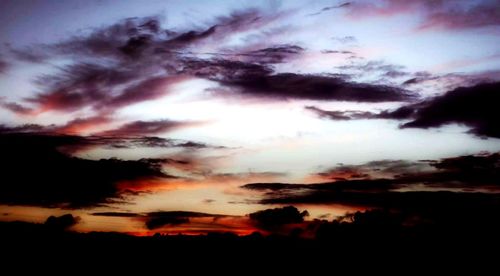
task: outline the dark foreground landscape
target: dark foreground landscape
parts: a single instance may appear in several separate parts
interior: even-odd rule
[[[26,260],[41,262],[57,260],[66,264],[81,260],[88,262],[91,267],[104,265],[112,268],[128,259],[135,265],[149,264],[148,268],[167,265],[176,269],[185,264],[216,265],[223,259],[229,268],[233,265],[242,265],[248,269],[271,268],[283,271],[290,271],[307,268],[311,271],[327,271],[337,265],[344,269],[352,271],[376,269],[393,270],[400,266],[408,266],[414,271],[430,269],[443,269],[451,271],[466,267],[477,272],[487,271],[494,268],[498,262],[498,249],[500,245],[500,226],[497,209],[484,210],[480,213],[464,211],[463,215],[457,216],[449,215],[438,220],[420,219],[415,216],[409,218],[400,213],[381,210],[374,210],[352,215],[349,222],[338,222],[316,221],[308,225],[315,228],[315,236],[311,238],[300,238],[302,229],[295,229],[288,235],[275,234],[263,235],[257,232],[242,237],[231,233],[211,233],[203,235],[168,235],[158,234],[142,237],[113,232],[99,232],[81,233],[65,230],[72,218],[71,215],[50,218],[43,224],[20,222],[0,222],[0,236],[3,252],[10,252],[6,259],[15,261]],[[201,268],[196,266],[184,268],[193,271]]]

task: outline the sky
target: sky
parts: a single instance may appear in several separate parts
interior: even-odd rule
[[[0,220],[42,222],[49,216],[70,213],[79,218],[75,231],[114,231],[142,235],[157,233],[178,233],[197,234],[223,230],[245,235],[254,231],[271,231],[256,220],[259,211],[293,205],[301,212],[300,220],[333,219],[351,212],[376,208],[387,195],[405,196],[413,192],[453,192],[457,194],[498,194],[500,155],[500,125],[496,112],[500,89],[500,2],[496,0],[468,1],[424,0],[334,1],[125,1],[90,0],[52,1],[5,0],[0,2],[0,136],[3,168],[0,201]],[[293,221],[278,231],[287,231],[294,225]],[[341,197],[354,190],[355,196]]]

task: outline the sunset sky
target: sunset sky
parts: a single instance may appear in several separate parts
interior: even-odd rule
[[[231,232],[242,234],[269,230],[254,222],[249,214],[266,209],[290,205],[309,212],[305,222],[320,219],[330,220],[350,212],[378,207],[387,195],[408,195],[414,192],[452,191],[456,194],[490,194],[499,192],[500,134],[497,105],[500,98],[500,1],[492,0],[266,1],[115,1],[107,0],[29,1],[4,0],[0,2],[0,139],[3,170],[0,182],[0,221],[43,222],[49,216],[71,213],[79,218],[75,231],[115,231],[137,234]],[[363,196],[344,198],[338,194],[354,191]]]

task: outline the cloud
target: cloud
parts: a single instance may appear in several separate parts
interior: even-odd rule
[[[92,131],[96,127],[108,124],[113,121],[111,117],[104,115],[95,116],[83,118],[78,118],[71,120],[65,124],[61,126],[55,126],[50,130],[57,133],[68,134],[80,134],[86,132]]]
[[[345,44],[352,43],[356,43],[357,41],[356,37],[352,36],[344,36],[342,37],[332,37],[331,39],[338,42],[338,43]]]
[[[142,136],[147,136],[164,133],[175,129],[192,125],[194,124],[191,122],[186,122],[167,120],[159,120],[155,121],[136,121],[125,124],[115,129],[105,131],[95,134],[98,136],[123,136],[127,137]],[[194,144],[185,144],[189,147],[193,147],[197,145],[193,143]]]
[[[265,76],[250,76],[236,80],[226,80],[224,84],[243,88],[242,92],[263,97],[290,99],[329,100],[362,102],[406,101],[412,98],[411,93],[392,87],[358,83],[353,83],[347,82],[340,78],[314,75],[304,75],[288,73]]]
[[[230,92],[238,92],[242,95],[257,97],[279,99],[299,99],[322,100],[329,100],[365,102],[406,101],[415,98],[414,94],[408,91],[394,87],[378,85],[350,82],[341,77],[335,76],[286,73],[275,73],[271,67],[265,64],[248,63],[240,61],[221,59],[190,59],[185,61],[182,73],[189,74],[215,81],[224,86],[237,89]]]
[[[117,212],[116,212],[98,212],[90,214],[94,216],[112,217],[136,217],[141,216],[140,214],[136,213]]]
[[[1,54],[0,57],[0,74],[2,74],[6,73],[10,66],[10,65],[7,61],[3,60]]]
[[[314,106],[306,106],[305,109],[313,112],[319,116],[321,118],[323,118],[333,120],[344,120],[365,119],[372,119],[374,116],[374,114],[370,112],[354,111],[327,111]]]
[[[422,30],[430,28],[441,28],[454,30],[485,27],[500,26],[500,10],[498,7],[498,2],[494,0],[490,1],[480,1],[477,3],[470,5],[464,5],[462,6],[450,4],[453,1],[449,1],[447,6],[441,7],[438,9],[429,10],[427,17],[419,28]]]
[[[0,134],[11,133],[44,133],[50,131],[52,131],[53,127],[54,126],[44,126],[36,124],[26,124],[18,126],[9,126],[1,124],[0,125]]]
[[[58,217],[54,216],[52,216],[48,217],[44,224],[47,228],[53,231],[60,231],[67,230],[75,225],[80,221],[80,217],[74,217],[74,216],[70,214],[66,214]]]
[[[321,53],[326,54],[346,54],[353,55],[354,53],[355,52],[344,50],[322,50]]]
[[[0,98],[0,107],[1,107],[14,113],[21,115],[29,115],[33,114],[34,111],[30,108],[14,102],[11,102],[7,101],[1,97]]]
[[[179,73],[187,56],[205,55],[191,51],[202,44],[206,45],[219,44],[236,34],[266,25],[280,17],[279,13],[273,15],[269,14],[264,15],[261,11],[251,9],[234,12],[229,15],[215,18],[209,27],[179,32],[161,28],[161,19],[157,17],[129,18],[106,27],[97,28],[57,43],[33,46],[37,51],[29,49],[11,49],[18,58],[35,62],[44,62],[51,59],[63,57],[73,60],[72,64],[60,67],[57,73],[40,76],[36,82],[43,91],[34,96],[23,99],[33,105],[38,113],[52,110],[69,112],[89,107],[98,111],[110,111],[143,101],[153,100],[168,94],[172,85],[182,82],[192,77]],[[235,52],[242,58],[252,58],[263,63],[280,62],[289,56],[301,51],[301,47],[290,45],[277,45],[254,50],[248,49],[243,52]]]
[[[375,2],[365,1],[354,2],[347,7],[349,16],[356,18],[373,17],[384,17],[410,13],[417,14],[421,20],[416,30],[425,30],[433,28],[438,28],[452,30],[456,30],[488,27],[492,27],[500,25],[500,13],[497,0],[488,0],[476,1],[472,3],[468,1],[433,1],[413,0],[409,1],[389,0]]]
[[[404,160],[380,160],[378,161],[373,161],[359,165],[347,165],[341,164],[330,169],[318,173],[314,175],[313,179],[330,181],[335,180],[371,179],[376,178],[391,178],[398,177],[404,174],[406,175],[410,174],[419,173],[426,171],[431,171],[433,168],[429,162],[415,162]]]
[[[91,30],[53,44],[32,46],[38,51],[25,50],[31,54],[42,52],[39,56],[42,61],[60,58],[67,58],[75,62],[58,68],[55,73],[39,76],[36,82],[41,92],[22,100],[30,106],[25,108],[24,103],[6,103],[3,107],[20,114],[38,114],[49,111],[72,112],[89,108],[97,112],[109,113],[133,104],[157,99],[170,94],[174,85],[193,78],[205,78],[219,83],[223,89],[229,88],[237,95],[277,99],[335,100],[361,102],[405,101],[412,98],[412,93],[399,88],[380,85],[350,82],[343,78],[328,75],[309,75],[277,72],[274,65],[285,62],[301,55],[306,49],[294,44],[276,44],[260,41],[239,48],[229,43],[234,35],[252,31],[259,27],[267,26],[285,15],[279,12],[270,14],[257,10],[250,9],[231,13],[227,16],[216,17],[211,24],[191,30],[177,31],[162,28],[160,18],[156,17],[132,18],[120,21],[112,25]],[[391,71],[388,75],[393,76],[399,72]],[[19,54],[24,50],[15,49]],[[225,46],[226,41],[233,46]],[[211,49],[205,52],[198,49]]]
[[[397,88],[388,86],[349,82],[342,78],[329,76],[288,73],[273,73],[272,69],[268,66],[237,61],[221,60],[190,60],[184,70],[184,72],[191,72],[199,77],[203,77],[229,87],[237,88],[239,93],[246,96],[280,99],[334,100],[341,101],[366,102],[407,101],[415,97],[411,92]]]
[[[224,217],[224,215],[220,215],[203,213],[198,212],[178,211],[164,211],[160,212],[154,212],[148,213],[146,218],[145,225],[147,229],[151,230],[161,228],[161,227],[170,225],[170,226],[189,223],[191,218],[215,218]]]
[[[172,76],[165,75],[152,77],[142,76],[140,72],[134,71],[137,69],[127,67],[115,68],[110,66],[85,63],[80,63],[65,67],[59,75],[45,76],[39,78],[38,82],[46,91],[25,99],[28,102],[37,106],[36,110],[40,112],[52,110],[63,111],[68,112],[77,110],[87,107],[91,107],[98,111],[105,111],[110,112],[122,107],[141,102],[156,99],[169,94],[169,89],[173,84],[181,82],[188,78],[180,75]],[[109,91],[118,91],[115,93],[109,93]],[[118,88],[124,86],[127,88]],[[132,83],[138,81],[138,83]]]
[[[110,92],[115,86],[122,85],[136,78],[135,73],[127,68],[115,68],[108,65],[103,65],[92,63],[77,63],[63,68],[59,74],[40,77],[37,81],[44,91],[34,96],[29,97],[25,100],[30,103],[36,105],[38,110],[43,111],[55,110],[60,111],[74,111],[88,106],[93,107],[109,100]]]
[[[287,206],[280,208],[268,209],[255,212],[248,215],[250,219],[254,221],[258,226],[264,229],[271,229],[282,226],[288,224],[295,224],[304,222],[304,217],[309,215],[307,211],[299,212],[299,210],[292,206]]]
[[[409,210],[415,211],[424,209],[429,211],[443,209],[443,202],[449,209],[458,208],[464,209],[468,206],[488,206],[493,207],[498,205],[499,196],[498,193],[465,192],[439,191],[408,191],[404,192],[387,190],[383,188],[378,190],[374,188],[366,189],[352,189],[338,190],[325,187],[321,189],[305,190],[298,188],[289,191],[281,189],[279,193],[268,194],[259,202],[262,204],[298,204],[307,205],[330,204],[339,204],[363,209],[380,208],[386,209]],[[377,181],[366,181],[366,186],[377,185]]]
[[[350,2],[347,2],[337,5],[325,7],[323,8],[319,11],[314,13],[308,14],[308,16],[314,16],[319,15],[325,12],[336,9],[347,7],[352,4]]]
[[[46,136],[59,137],[62,144],[57,148],[61,151],[67,154],[74,154],[97,148],[117,149],[134,148],[183,148],[190,151],[205,149],[226,149],[226,147],[186,140],[157,137],[150,135],[162,133],[181,127],[197,124],[196,122],[185,122],[165,120],[151,121],[138,121],[127,123],[115,129],[104,131],[100,133],[95,133],[95,128],[111,123],[113,120],[109,115],[102,114],[91,117],[79,118],[69,121],[62,125],[49,125],[27,124],[15,126],[11,126],[0,124],[0,134],[17,134],[21,133]],[[88,134],[84,136],[80,135]]]
[[[188,231],[200,231],[200,233],[205,233],[213,231],[232,231],[243,230],[241,229],[231,229],[231,224],[236,222],[231,220],[241,220],[241,218],[237,216],[233,216],[217,214],[212,214],[199,212],[183,211],[157,211],[155,212],[136,213],[112,212],[104,212],[92,213],[91,215],[96,216],[130,218],[144,223],[144,227],[148,230],[158,230],[162,232],[171,232],[180,231],[180,233],[185,233]],[[193,230],[197,228],[200,230]]]
[[[118,183],[125,180],[158,179],[168,179],[170,176],[162,172],[159,164],[146,159],[134,161],[127,161],[115,159],[88,160],[69,156],[60,152],[57,148],[81,142],[80,137],[74,136],[60,136],[29,133],[1,133],[0,138],[0,144],[3,150],[2,155],[2,165],[0,202],[4,204],[67,208],[79,208],[105,205],[115,202],[125,202],[128,191],[119,188]]]
[[[238,57],[239,57],[241,61],[252,63],[265,64],[278,64],[288,60],[302,53],[305,49],[301,47],[296,45],[286,44],[277,45],[265,48],[263,48],[243,53],[232,55]]]
[[[75,139],[71,143],[67,143],[61,146],[60,150],[69,154],[75,154],[84,151],[96,148],[117,149],[146,148],[182,148],[191,150],[193,149],[223,149],[226,147],[219,146],[215,146],[203,143],[174,139],[150,136],[138,137],[102,136],[73,136]]]
[[[460,87],[447,92],[442,95],[427,99],[417,103],[405,105],[394,110],[386,110],[378,113],[358,111],[327,111],[314,106],[307,106],[306,109],[316,113],[319,117],[334,120],[377,119],[409,120],[401,125],[401,128],[432,128],[454,123],[464,125],[472,129],[469,132],[481,137],[489,137],[500,138],[500,123],[496,115],[496,107],[495,103],[500,100],[499,95],[496,91],[500,89],[500,82],[493,82],[491,83],[483,83],[470,87]]]
[[[404,66],[393,64],[387,63],[383,61],[377,60],[370,61],[354,62],[350,64],[335,67],[345,73],[353,74],[360,77],[373,76],[379,78],[378,82],[386,81],[388,79],[395,79],[410,75],[410,73],[406,71]],[[346,51],[341,52],[348,54],[353,54],[352,52]]]
[[[76,135],[85,130],[91,129],[95,126],[108,123],[111,120],[107,117],[95,116],[97,117],[91,117],[74,119],[62,125],[49,125],[27,124],[16,126],[11,126],[0,124],[0,133],[26,133],[59,136],[68,138],[63,146],[81,146],[85,147],[90,146],[106,146],[112,148],[151,147],[179,147],[191,149],[216,148],[222,149],[227,147],[222,146],[218,146],[187,140],[163,138],[162,137],[148,136],[148,134],[153,134],[157,130],[165,131],[170,127],[175,128],[178,123],[180,128],[185,122],[181,122],[165,120],[153,121],[138,121],[125,124],[118,128],[124,135],[111,135],[116,130],[110,130],[110,135],[99,135],[98,134],[82,136]],[[126,132],[127,129],[131,131]]]
[[[174,84],[179,83],[189,78],[186,76],[178,75],[176,76],[171,76],[155,77],[147,79],[143,81],[136,85],[127,88],[119,95],[115,97],[108,99],[101,108],[108,109],[115,109],[120,107],[124,107],[130,105],[141,102],[146,101],[157,99],[165,95],[169,92],[168,88]]]
[[[437,160],[428,160],[417,162],[412,162],[400,160],[382,160],[354,166],[341,165],[317,174],[315,180],[334,181],[311,184],[261,183],[255,183],[242,186],[242,188],[264,192],[261,203],[267,204],[328,203],[337,203],[355,206],[372,207],[390,207],[390,203],[402,205],[407,200],[409,206],[419,200],[433,200],[438,205],[438,198],[443,197],[443,202],[447,202],[448,196],[452,200],[460,200],[468,197],[461,194],[488,194],[484,196],[480,195],[476,197],[495,198],[499,189],[500,178],[499,169],[500,153],[486,154],[462,156]]]
[[[500,81],[500,70],[488,70],[474,73],[470,73],[466,74],[460,73],[434,74],[424,71],[414,73],[412,77],[404,81],[401,85],[406,87],[410,87],[415,90],[421,87],[426,87],[435,91],[437,94],[442,93],[461,87],[468,87],[477,85],[483,83],[487,83]]]
[[[445,94],[406,108],[414,108],[407,118],[413,120],[402,125],[403,128],[423,128],[438,127],[447,124],[454,123],[463,124],[471,128],[471,132],[479,136],[493,137],[500,138],[500,122],[497,118],[497,108],[495,103],[500,100],[500,96],[497,92],[500,88],[500,82],[480,84],[472,87],[463,87],[450,91]],[[394,113],[385,114],[389,117]],[[396,114],[402,110],[395,110]]]

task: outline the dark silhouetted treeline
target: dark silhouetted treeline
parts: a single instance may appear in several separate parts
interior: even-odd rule
[[[75,218],[68,216],[50,218],[43,224],[20,222],[0,222],[0,239],[4,253],[8,251],[7,258],[20,259],[33,258],[37,260],[46,259],[56,260],[81,259],[103,262],[109,265],[113,262],[133,259],[134,261],[176,264],[180,262],[220,265],[227,263],[255,266],[281,266],[285,269],[292,270],[296,267],[312,266],[341,265],[345,262],[371,262],[380,266],[419,262],[420,266],[424,264],[440,265],[454,263],[454,265],[483,263],[480,269],[496,263],[500,241],[500,225],[494,209],[474,217],[455,215],[440,216],[438,212],[432,221],[429,216],[425,217],[385,210],[374,210],[356,213],[334,221],[326,221],[316,220],[308,223],[302,231],[315,231],[315,238],[302,238],[299,229],[295,229],[288,235],[263,235],[257,232],[246,236],[240,236],[230,233],[212,233],[197,236],[157,234],[153,236],[140,237],[119,233],[101,232],[79,233],[67,230],[75,223]]]

